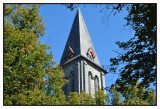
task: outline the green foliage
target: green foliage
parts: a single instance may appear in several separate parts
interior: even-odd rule
[[[52,53],[47,54],[46,50],[50,48],[45,45],[45,44],[38,42],[38,35],[43,36],[45,28],[42,22],[42,17],[38,16],[40,6],[36,4],[30,5],[25,4],[21,5],[15,4],[5,4],[4,7],[4,105],[63,105],[66,98],[61,88],[66,82],[62,69],[56,65],[53,59]],[[48,90],[51,86],[53,88],[49,90],[54,93],[51,95]],[[48,75],[50,79],[44,81],[44,77],[48,77]],[[48,86],[46,90],[46,85]]]
[[[118,56],[119,57],[113,58],[111,60],[112,64],[110,65],[112,66],[111,71],[115,71],[117,66],[118,66],[123,63],[125,63],[124,67],[120,68],[120,75],[121,77],[117,79],[116,83],[117,85],[116,91],[113,93],[112,91],[113,100],[112,104],[119,105],[156,105],[156,99],[155,94],[153,89],[147,89],[147,87],[149,87],[151,83],[156,83],[156,41],[157,43],[156,34],[157,33],[156,26],[156,16],[157,18],[156,9],[157,8],[156,4],[132,4],[128,5],[120,4],[117,6],[115,6],[114,10],[120,12],[121,10],[126,8],[129,12],[128,16],[124,17],[127,21],[126,27],[128,24],[132,27],[135,32],[135,34],[133,38],[126,42],[121,42],[117,41],[116,44],[125,52]],[[139,84],[137,81],[141,78],[142,80]],[[124,100],[121,99],[123,98]]]
[[[96,105],[106,105],[106,102],[108,99],[107,100],[108,96],[103,92],[105,91],[101,89],[97,91],[96,91],[95,95]]]
[[[122,96],[118,91],[117,93],[114,87],[114,85],[112,85],[109,91],[111,94],[111,104],[114,105],[121,105],[121,102]]]
[[[74,5],[76,4],[61,4],[65,6],[72,11],[76,8],[78,7]]]
[[[125,86],[127,90],[123,90],[125,91],[122,93],[121,93],[117,90],[122,87],[118,85],[116,85],[115,88],[113,84],[109,91],[111,94],[111,104],[114,105],[156,105],[156,97],[153,89],[147,89],[141,86],[140,88],[139,85],[141,83],[137,82],[136,85],[127,85]]]
[[[81,105],[95,105],[95,100],[91,94],[86,94],[85,90],[84,92],[83,90],[80,94],[80,101]]]
[[[121,11],[118,9],[124,9],[126,8],[129,12],[128,16],[125,17],[126,21],[127,19],[127,24],[125,25],[130,25],[133,29],[135,32],[135,34],[133,38],[126,42],[121,42],[117,41],[116,43],[123,52],[122,54],[117,57],[111,59],[112,64],[110,65],[112,66],[111,71],[115,71],[116,67],[123,63],[125,63],[124,67],[120,68],[120,75],[121,77],[115,82],[119,85],[121,85],[120,91],[123,92],[125,84],[130,84],[135,85],[137,80],[142,79],[141,86],[149,87],[151,83],[155,83],[156,81],[156,48],[157,50],[156,43],[157,39],[156,38],[156,32],[157,34],[156,25],[156,18],[157,16],[156,11],[157,7],[156,4],[136,4],[124,5],[119,4],[115,10]]]
[[[85,90],[84,92],[83,90],[80,94],[76,92],[71,92],[69,95],[68,100],[68,104],[71,105],[106,105],[106,102],[108,97],[105,93],[104,95],[104,91],[100,89],[101,90],[96,91],[96,93],[91,95],[92,94],[86,94]]]
[[[80,105],[80,95],[76,92],[72,92],[69,94],[68,101],[69,99],[69,104],[72,105]]]

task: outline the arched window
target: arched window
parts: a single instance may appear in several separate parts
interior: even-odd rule
[[[73,70],[70,74],[70,82],[71,92],[72,92],[76,91],[74,89],[74,75]]]
[[[68,91],[67,84],[68,84],[67,82],[64,86],[64,94],[67,95],[68,95]],[[65,79],[68,79],[66,73],[65,75]]]
[[[94,82],[95,88],[95,93],[98,89],[99,91],[99,80],[97,75],[96,74]]]
[[[91,82],[92,74],[89,70],[88,77],[88,84],[89,90],[89,94],[91,94]]]
[[[74,89],[74,73],[72,73],[71,82],[72,92],[76,91]]]

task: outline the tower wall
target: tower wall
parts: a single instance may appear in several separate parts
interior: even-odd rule
[[[63,72],[65,73],[66,77],[67,81],[68,80],[67,84],[63,87],[63,90],[68,97],[69,93],[73,91],[73,90],[79,93],[80,91],[80,78],[79,80],[80,74],[80,60],[76,60],[68,64],[63,67]],[[72,80],[70,75],[71,73],[72,71],[74,74],[74,81],[70,81]],[[72,82],[74,82],[74,88],[71,86]]]
[[[84,67],[85,71],[84,69],[85,79],[85,86],[84,87],[86,88],[84,88],[87,94],[88,92],[89,94],[89,80],[88,75],[90,71],[92,75],[91,80],[91,94],[94,94],[95,92],[95,80],[97,75],[98,79],[98,82],[99,80],[98,85],[99,86],[98,89],[104,89],[105,87],[105,77],[104,72],[99,69],[99,68],[88,61],[84,60],[83,59]]]
[[[64,91],[67,96],[70,94],[68,93],[75,91],[79,93],[83,90],[87,93],[94,94],[95,94],[95,90],[97,89],[101,89],[105,87],[105,79],[104,74],[98,67],[94,65],[90,62],[82,58],[78,58],[80,59],[74,60],[75,61],[69,63],[63,67],[63,70],[65,74],[68,81],[68,82],[63,88]],[[71,76],[71,73],[74,73],[74,77]],[[91,73],[91,78],[89,78],[89,73]],[[98,82],[97,84],[96,82],[96,78]],[[98,87],[97,85],[98,83]],[[73,78],[75,79],[72,79]],[[73,82],[75,83],[72,83]]]
[[[81,13],[79,8],[78,8],[71,30],[64,49],[61,59],[60,64],[62,67],[68,81],[68,82],[63,88],[64,91],[67,96],[68,96],[70,92],[74,92],[75,91],[79,93],[83,90],[87,93],[94,94],[95,94],[95,91],[99,89],[104,89],[105,85],[105,81],[104,74],[108,73],[101,67],[101,66],[97,55],[93,45],[88,31]]]

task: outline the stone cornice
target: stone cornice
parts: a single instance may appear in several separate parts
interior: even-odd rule
[[[83,55],[79,55],[75,57],[68,61],[62,65],[61,66],[63,67],[76,60],[80,58],[82,58],[88,61],[97,67],[101,69],[104,73],[105,74],[109,73],[100,66],[92,61],[88,59],[84,56]]]

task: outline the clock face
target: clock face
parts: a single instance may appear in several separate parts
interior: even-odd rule
[[[69,47],[66,53],[66,58],[69,60],[72,58],[74,53],[71,47]]]
[[[89,54],[89,58],[92,59],[94,59],[91,57],[93,56]]]
[[[67,59],[71,59],[73,55],[71,52],[69,52],[67,57],[69,58]]]
[[[93,52],[92,48],[89,49],[87,54],[90,59],[92,60],[96,57],[95,56]]]

